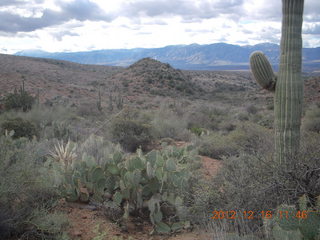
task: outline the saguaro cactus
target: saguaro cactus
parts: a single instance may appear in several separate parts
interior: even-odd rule
[[[251,68],[254,76],[259,84],[264,88],[275,92],[274,106],[275,112],[275,143],[276,157],[280,163],[287,163],[289,158],[295,154],[299,148],[301,119],[303,96],[303,83],[301,75],[302,38],[301,34],[303,18],[303,12],[304,0],[282,0],[282,11],[283,15],[282,22],[281,51],[279,72],[277,78],[273,72],[270,64],[265,56],[260,52],[255,52],[251,55],[250,60]]]

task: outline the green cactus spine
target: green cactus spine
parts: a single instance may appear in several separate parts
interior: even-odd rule
[[[299,147],[301,118],[303,97],[303,84],[301,76],[301,66],[302,38],[301,34],[303,18],[303,12],[304,0],[282,0],[282,11],[283,15],[282,22],[281,51],[279,73],[276,79],[270,65],[266,58],[262,54],[257,52],[252,54],[250,60],[252,71],[258,83],[267,89],[272,91],[275,84],[275,97],[274,101],[275,121],[275,147],[276,157],[279,163],[288,163],[290,157],[296,153]]]

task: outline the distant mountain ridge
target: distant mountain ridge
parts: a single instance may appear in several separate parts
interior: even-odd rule
[[[214,43],[216,44],[198,45],[200,44],[182,45],[175,45],[158,48],[136,48],[132,49],[98,50],[82,52],[63,52],[51,53],[39,50],[27,50],[18,52],[14,55],[23,56],[49,58],[68,61],[85,64],[92,64],[118,66],[126,67],[135,62],[143,58],[152,58],[162,62],[168,63],[176,68],[187,70],[245,70],[249,69],[249,56],[254,51],[263,51],[267,56],[277,71],[279,60],[279,45],[270,43],[265,43],[254,45],[241,46],[223,43]],[[320,71],[320,47],[315,48],[303,48],[303,71]]]

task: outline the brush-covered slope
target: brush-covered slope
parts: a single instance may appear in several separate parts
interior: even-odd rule
[[[61,97],[64,98],[73,99],[76,103],[78,99],[85,98],[96,97],[94,84],[101,82],[107,77],[120,70],[118,67],[114,67],[91,65],[85,65],[63,61],[47,59],[16,56],[0,54],[0,98],[10,92],[19,87],[24,80],[26,90],[34,95],[39,91],[41,100],[43,102]]]
[[[153,95],[171,96],[178,95],[191,95],[200,90],[192,82],[190,77],[179,70],[172,68],[169,64],[163,63],[153,59],[149,58],[145,58],[138,61],[127,68],[121,72],[116,74],[113,76],[114,82],[118,81],[120,83],[120,87],[122,87],[130,93],[149,93]]]

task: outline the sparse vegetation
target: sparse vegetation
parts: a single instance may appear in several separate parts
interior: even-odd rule
[[[3,122],[1,125],[2,134],[6,134],[12,132],[12,137],[15,138],[25,137],[31,139],[34,137],[37,137],[39,133],[35,125],[31,122],[27,120],[25,120],[21,118],[15,118],[13,119],[9,119]]]
[[[314,106],[307,110],[303,123],[302,127],[306,130],[309,131],[317,132],[315,133],[320,133],[320,107],[318,106]]]
[[[14,93],[11,93],[6,96],[4,100],[4,105],[6,110],[22,110],[25,112],[31,109],[33,104],[35,103],[35,98],[25,91],[24,86],[24,81],[23,84],[20,89],[19,92],[15,89]]]
[[[314,209],[320,192],[318,184],[320,153],[318,147],[319,140],[318,117],[319,108],[316,101],[307,101],[302,131],[301,150],[286,168],[280,167],[273,157],[273,116],[270,99],[258,94],[247,73],[228,72],[180,71],[151,59],[146,59],[128,68],[116,71],[106,77],[87,78],[83,82],[74,82],[70,88],[63,77],[59,84],[65,84],[67,90],[53,96],[38,96],[41,102],[26,111],[22,109],[3,109],[0,115],[1,136],[0,143],[0,239],[71,239],[82,238],[67,230],[73,227],[67,222],[72,211],[80,211],[73,207],[64,211],[65,204],[80,203],[93,215],[92,239],[127,239],[129,235],[133,239],[143,239],[142,235],[135,236],[137,229],[148,238],[151,231],[161,239],[163,234],[184,234],[185,230],[199,229],[218,239],[268,239],[277,229],[278,220],[267,223],[261,219],[211,220],[213,210],[256,211],[267,209],[275,211],[284,204],[297,207],[300,197],[306,196],[308,209]],[[117,231],[111,231],[101,227],[110,224],[106,219],[112,220]],[[95,69],[95,76],[106,72],[101,65]],[[85,74],[85,66],[81,66],[81,73]],[[317,99],[315,95],[310,95],[308,99]],[[91,91],[94,86],[102,90]],[[188,94],[189,86],[193,92]]]

